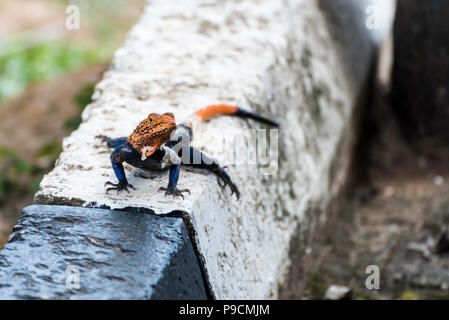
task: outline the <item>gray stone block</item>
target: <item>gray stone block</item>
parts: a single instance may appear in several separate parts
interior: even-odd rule
[[[0,299],[207,299],[200,268],[182,219],[178,217],[159,217],[154,215],[102,209],[81,208],[64,206],[31,206],[24,209],[20,220],[14,229],[9,241],[0,253]],[[79,274],[79,289],[76,289],[76,278]]]

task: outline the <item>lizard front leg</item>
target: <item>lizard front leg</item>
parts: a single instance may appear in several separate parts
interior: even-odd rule
[[[180,190],[177,188],[177,184],[181,167],[181,163],[174,165],[170,166],[169,181],[167,187],[162,187],[158,190],[161,191],[165,191],[165,195],[173,195],[173,197],[181,196],[183,199],[184,197],[182,193],[187,192],[190,194],[190,192],[188,189],[184,189]]]
[[[116,148],[110,157],[111,163],[115,174],[118,180],[118,183],[113,183],[108,180],[105,184],[106,187],[108,185],[112,187],[106,189],[106,195],[110,191],[116,190],[117,194],[123,190],[125,190],[129,193],[128,188],[135,189],[132,185],[128,183],[124,170],[123,166],[123,162],[139,155],[131,148],[126,146],[128,144],[122,144]]]

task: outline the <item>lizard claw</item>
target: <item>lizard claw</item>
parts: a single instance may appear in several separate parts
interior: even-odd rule
[[[190,193],[189,189],[184,189],[180,190],[175,186],[168,185],[166,188],[164,187],[159,188],[159,191],[165,191],[165,196],[169,195],[173,195],[173,198],[177,198],[175,197],[180,196],[184,199],[183,192],[188,192],[190,195]]]
[[[218,176],[217,177],[217,183],[221,189],[222,193],[223,192],[226,186],[226,183],[221,183],[222,179]]]
[[[108,194],[110,190],[111,191],[116,190],[118,195],[122,190],[126,190],[129,194],[129,192],[128,188],[135,190],[134,186],[130,185],[132,184],[119,182],[116,184],[115,184],[109,181],[108,180],[105,184],[105,186],[109,185],[113,187],[109,188],[106,189],[106,194]]]

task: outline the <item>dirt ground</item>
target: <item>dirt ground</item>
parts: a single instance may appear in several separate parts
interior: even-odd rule
[[[75,126],[80,113],[80,102],[75,100],[79,94],[99,81],[107,67],[106,63],[67,73],[55,80],[33,85],[22,94],[1,104],[0,109],[0,152],[5,148],[12,150],[20,160],[41,169],[39,173],[23,174],[14,178],[16,186],[14,191],[0,198],[0,248],[2,247],[18,219],[22,208],[32,203],[34,194],[32,186],[44,172],[50,170],[61,146],[62,139],[73,131],[67,124],[74,121]],[[38,43],[62,38],[92,46],[99,46],[97,31],[91,24],[92,19],[83,15],[81,29],[71,32],[61,27],[66,19],[64,1],[54,0],[0,0],[0,40],[8,41],[26,35]],[[125,0],[119,3],[122,7],[114,11],[107,7],[98,6],[95,12],[102,14],[101,23],[106,26],[111,23],[109,34],[113,36],[114,45],[119,46],[126,32],[138,18],[146,0]],[[11,163],[0,162],[0,174]],[[43,149],[53,154],[45,157],[39,155]],[[94,22],[99,19],[95,16]]]
[[[449,263],[447,235],[449,223],[449,153],[447,148],[436,145],[431,141],[422,140],[411,144],[402,134],[391,112],[391,105],[388,97],[378,92],[373,107],[376,111],[368,115],[372,124],[367,125],[374,131],[360,152],[364,152],[363,163],[356,163],[363,171],[363,177],[352,189],[344,207],[332,222],[331,231],[317,246],[314,257],[315,265],[308,282],[306,298],[323,298],[327,289],[332,285],[339,285],[351,288],[353,299],[427,299],[432,298],[449,299]],[[379,266],[380,273],[380,290],[368,290],[364,284],[369,275],[365,269],[371,265]]]
[[[61,145],[63,139],[69,132],[66,127],[66,123],[80,112],[79,107],[75,101],[75,97],[86,85],[98,83],[107,66],[102,64],[67,74],[56,81],[35,85],[19,96],[4,103],[0,108],[0,145],[15,150],[20,150],[20,158],[36,163],[42,167],[52,166],[46,163],[38,163],[47,159],[39,159],[36,155],[40,149],[48,143]],[[0,204],[0,247],[4,244],[19,216],[22,208],[32,203],[34,194],[25,189],[11,194],[6,201]],[[28,177],[24,177],[25,181],[21,181],[21,186],[31,183]]]
[[[40,27],[44,25],[64,21],[64,16],[60,11],[55,4],[47,0],[16,0],[14,1],[0,0],[0,19],[1,23],[0,36],[10,35],[22,31]]]

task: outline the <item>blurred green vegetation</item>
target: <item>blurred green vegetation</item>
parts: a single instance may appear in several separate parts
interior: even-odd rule
[[[136,12],[141,6],[143,0],[53,0],[54,4],[61,9],[61,18],[65,18],[65,9],[67,5],[77,5],[80,10],[80,21],[84,36],[76,31],[69,32],[70,38],[39,43],[30,46],[30,39],[24,38],[17,40],[0,39],[0,87],[0,103],[8,98],[18,94],[24,90],[30,85],[37,82],[54,79],[66,72],[74,70],[97,63],[109,61],[112,57],[113,53],[120,45],[131,24],[135,19]],[[88,39],[83,38],[89,33]]]
[[[28,49],[23,50],[10,48],[10,52],[0,57],[0,102],[19,93],[31,84],[41,81],[53,79],[68,71],[103,61],[105,57],[103,56],[101,51],[82,47],[62,42],[52,42],[38,45]],[[14,47],[20,47],[19,44]]]

